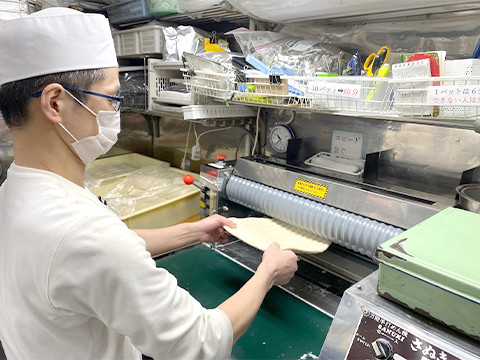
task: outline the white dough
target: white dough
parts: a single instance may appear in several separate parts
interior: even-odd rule
[[[328,249],[331,242],[321,237],[274,219],[249,217],[245,218],[230,218],[238,226],[235,229],[225,226],[224,229],[234,236],[248,244],[260,250],[264,251],[274,242],[279,243],[281,248],[306,253],[321,253]]]

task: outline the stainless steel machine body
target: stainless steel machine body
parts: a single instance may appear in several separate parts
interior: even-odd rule
[[[422,360],[467,360],[480,359],[480,348],[475,341],[440,325],[377,295],[377,287],[378,273],[374,272],[363,280],[350,288],[345,293],[332,324],[320,354],[320,359],[345,359],[349,360],[366,359]]]
[[[201,206],[202,217],[217,214],[229,217],[268,216],[332,240],[333,244],[325,253],[313,255],[300,254],[299,273],[284,289],[325,313],[331,316],[334,320],[320,357],[322,359],[416,359],[412,354],[421,354],[418,360],[475,359],[478,354],[473,346],[475,342],[420,315],[413,317],[410,312],[378,296],[375,291],[378,266],[372,257],[379,244],[420,223],[448,207],[455,206],[454,195],[448,196],[423,192],[403,186],[383,186],[381,181],[343,177],[305,165],[302,161],[291,161],[272,156],[240,158],[235,162],[220,162],[202,165],[200,180],[204,191]],[[237,240],[216,248],[219,252],[250,269],[255,270],[261,260],[261,252]],[[392,341],[388,336],[390,330],[378,328],[385,323],[392,325],[404,338],[400,345],[395,333]],[[362,289],[361,296],[368,294],[369,299],[352,301],[351,292]],[[388,156],[379,152],[377,166],[381,166],[381,159]],[[392,355],[383,358],[388,350]],[[435,358],[430,356],[433,352],[437,354]],[[406,350],[418,346],[410,352]]]
[[[200,179],[203,189],[201,204],[201,212],[203,217],[215,214],[220,214],[227,217],[269,216],[332,240],[335,245],[323,254],[311,255],[304,254],[299,257],[312,268],[306,272],[320,274],[336,285],[326,284],[324,280],[314,279],[315,286],[310,286],[308,276],[297,284],[290,284],[290,290],[321,310],[333,316],[335,312],[343,292],[350,285],[361,280],[377,268],[372,259],[376,246],[408,228],[426,219],[441,210],[442,205],[428,203],[399,193],[382,191],[374,186],[359,186],[354,183],[320,175],[308,166],[304,168],[288,165],[285,161],[259,157],[237,159],[235,165],[220,162],[202,165]],[[261,258],[261,253],[238,241],[216,248],[251,269],[255,269]],[[385,214],[384,208],[389,208],[389,213]]]

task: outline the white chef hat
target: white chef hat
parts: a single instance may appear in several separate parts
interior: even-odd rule
[[[66,8],[48,8],[25,17],[6,21],[0,21],[0,85],[10,82],[38,76],[68,71],[114,67],[118,67],[112,36],[108,21],[102,14],[85,14],[75,10]]]

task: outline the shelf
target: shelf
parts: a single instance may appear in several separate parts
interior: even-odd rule
[[[173,118],[174,119],[184,120],[198,122],[205,120],[217,120],[226,121],[240,119],[250,119],[255,117],[255,114],[251,108],[247,106],[234,105],[228,107],[224,105],[203,105],[181,106],[174,106],[155,104],[155,108],[150,110],[139,110],[131,109],[132,112],[138,112],[147,115]]]
[[[312,0],[296,0],[292,1],[282,0],[274,2],[266,2],[262,0],[230,0],[238,10],[252,17],[263,21],[286,25],[295,24],[309,25],[322,23],[326,24],[333,23],[347,23],[351,24],[369,21],[381,21],[418,16],[425,16],[449,14],[461,12],[470,12],[480,9],[479,1],[467,0],[426,0],[422,1],[406,0],[399,2],[392,1],[370,0],[361,2],[341,1],[333,1],[323,2]]]
[[[351,117],[364,118],[393,121],[397,122],[417,124],[430,125],[440,127],[456,128],[460,129],[475,130],[480,133],[480,120],[475,121],[457,120],[448,120],[442,119],[436,120],[434,119],[401,117],[395,114],[389,114],[357,113],[337,111],[331,111],[299,107],[291,106],[293,107],[278,106],[266,104],[253,103],[249,104],[239,101],[230,100],[228,103],[248,106],[290,111],[305,113],[330,114],[331,115]]]
[[[227,1],[223,3],[206,10],[196,12],[180,14],[170,15],[162,18],[159,20],[165,21],[169,21],[181,23],[186,22],[190,25],[197,25],[210,22],[220,22],[224,21],[229,22],[241,22],[248,23],[250,18],[236,11]]]

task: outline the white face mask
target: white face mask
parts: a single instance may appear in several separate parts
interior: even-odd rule
[[[80,104],[96,117],[99,131],[97,135],[88,137],[78,140],[68,131],[62,123],[58,124],[76,141],[71,144],[81,160],[87,165],[93,161],[98,157],[108,152],[117,141],[120,130],[120,111],[100,111],[96,114],[84,104],[69,92],[70,91],[64,90]]]

